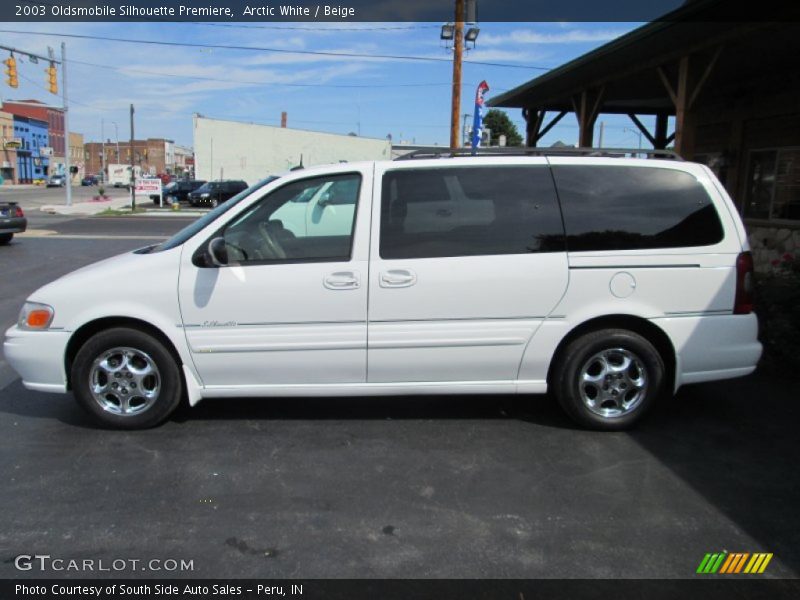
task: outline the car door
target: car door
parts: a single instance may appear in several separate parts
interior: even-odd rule
[[[375,173],[369,292],[368,382],[495,382],[516,380],[524,350],[544,318],[554,309],[567,287],[568,273],[563,227],[550,171],[544,159],[531,159],[497,167],[496,159],[475,159],[442,165],[442,161],[420,161],[377,167]]]
[[[372,169],[333,168],[329,174],[312,176],[292,175],[269,186],[263,196],[232,216],[215,231],[207,233],[194,249],[184,249],[178,290],[185,334],[198,373],[205,386],[267,390],[276,386],[284,391],[294,386],[363,383],[366,379],[366,336],[369,215],[372,186]],[[276,215],[297,196],[332,181],[355,181],[353,202],[358,208],[351,221],[327,236],[309,236],[289,230]],[[207,247],[211,238],[223,238],[228,266],[209,265]]]

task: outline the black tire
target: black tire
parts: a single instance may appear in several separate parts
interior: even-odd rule
[[[143,429],[153,427],[165,421],[179,404],[183,393],[183,381],[179,367],[172,355],[163,344],[152,336],[137,329],[118,327],[102,331],[91,337],[77,353],[71,369],[71,382],[74,395],[79,404],[101,425],[117,429]],[[115,411],[115,402],[108,402],[105,409],[92,393],[91,384],[96,360],[116,348],[127,348],[139,353],[154,363],[157,375],[155,379],[158,393],[150,406],[145,407],[147,402],[144,398],[140,397],[139,407],[133,406],[134,414],[123,414]],[[109,382],[121,382],[124,386],[126,371],[118,381],[108,377]],[[121,397],[119,392],[109,390],[108,398]],[[134,405],[135,392],[131,389],[130,403]],[[139,386],[143,390],[147,385],[143,380]]]
[[[12,239],[14,234],[12,233],[7,233],[3,234],[0,234],[0,245],[6,245],[11,242]]]
[[[664,360],[654,346],[641,335],[625,329],[604,329],[588,333],[570,342],[557,359],[551,382],[555,396],[569,417],[581,426],[591,429],[607,431],[618,431],[630,428],[646,414],[663,391],[665,372]],[[621,369],[629,360],[631,366],[627,369]]]

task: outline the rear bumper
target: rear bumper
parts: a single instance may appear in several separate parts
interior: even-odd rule
[[[676,371],[675,390],[684,384],[724,379],[748,375],[754,371],[762,352],[762,346],[758,339],[758,323],[756,314],[747,315],[722,315],[683,317],[653,319],[654,323],[659,326],[669,335],[676,351]]]
[[[63,393],[67,391],[67,380],[64,361],[66,347],[71,333],[63,331],[26,331],[14,326],[6,331],[6,336],[3,346],[3,352],[7,361],[21,377],[25,388],[39,391]]]
[[[21,233],[25,231],[27,227],[27,218],[23,217],[0,217],[0,234],[7,233]]]

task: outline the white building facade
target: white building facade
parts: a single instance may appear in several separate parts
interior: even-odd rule
[[[230,179],[241,179],[251,185],[268,176],[280,174],[302,163],[306,166],[366,160],[391,160],[391,143],[387,140],[333,134],[207,118],[195,114],[193,118],[193,131],[195,155],[195,173],[197,178],[207,180]]]

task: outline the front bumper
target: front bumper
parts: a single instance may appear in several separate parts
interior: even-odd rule
[[[65,352],[71,333],[64,331],[31,331],[21,330],[15,325],[7,330],[3,348],[5,358],[15,371],[21,376],[23,384],[27,389],[46,392],[65,393],[67,389],[67,378],[65,370]]]
[[[27,227],[27,217],[0,217],[0,234],[9,233],[21,233],[25,231]]]

